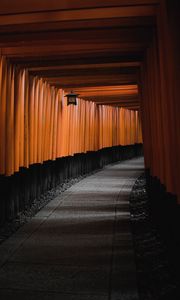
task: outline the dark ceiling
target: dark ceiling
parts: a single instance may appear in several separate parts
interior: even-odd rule
[[[80,94],[82,99],[95,101],[100,104],[116,105],[133,109],[138,109],[140,99],[138,86],[140,82],[141,67],[141,63],[152,38],[155,28],[156,13],[159,0],[108,0],[100,1],[94,0],[64,1],[54,0],[48,1],[22,0],[8,1],[1,0],[0,5],[0,42],[1,54],[6,56],[13,63],[27,68],[32,75],[42,77],[52,85],[64,89],[67,93],[71,90]]]

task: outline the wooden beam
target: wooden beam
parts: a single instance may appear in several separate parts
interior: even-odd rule
[[[3,55],[16,58],[18,57],[25,56],[37,57],[38,58],[43,56],[47,56],[51,57],[55,55],[60,55],[74,54],[74,56],[78,54],[91,54],[92,52],[99,53],[106,53],[111,52],[115,49],[120,52],[119,53],[119,54],[129,52],[141,52],[149,45],[145,45],[143,41],[140,43],[119,43],[118,41],[116,43],[108,44],[110,43],[91,44],[93,43],[88,44],[88,43],[77,45],[79,44],[67,45],[51,45],[51,44],[44,46],[41,45],[37,46],[25,46],[21,45],[9,47],[2,48],[1,50]]]
[[[89,20],[78,20],[71,22],[66,21],[46,23],[47,22],[37,23],[31,23],[27,24],[23,24],[4,25],[0,26],[0,34],[9,34],[30,33],[41,32],[41,33],[45,32],[47,33],[51,31],[57,31],[55,32],[73,30],[75,31],[83,29],[104,28],[128,28],[139,27],[148,28],[154,26],[155,28],[156,21],[154,16],[148,16],[150,17],[145,16],[140,18],[138,17],[117,18],[109,19],[103,19],[97,20],[99,19]]]
[[[40,1],[34,0],[25,0],[27,1],[19,0],[9,1],[5,0],[1,0],[0,3],[0,8],[1,14],[14,14],[31,12],[54,11],[61,10],[80,9],[84,8],[113,7],[122,6],[145,5],[155,5],[159,3],[159,0],[105,0],[98,2],[100,1],[94,0],[78,0],[74,1],[74,0],[63,1],[55,0],[51,1],[47,0]]]
[[[65,89],[74,89],[78,87],[84,87],[93,86],[91,87],[98,86],[107,86],[111,85],[128,84],[133,84],[137,82],[137,76],[133,74],[120,74],[122,75],[114,76],[115,75],[103,76],[103,75],[99,77],[93,76],[87,76],[81,77],[83,76],[77,77],[79,76],[73,77],[65,77],[47,78],[43,78],[52,85]]]
[[[141,105],[137,104],[130,105],[118,103],[102,103],[97,105],[105,105],[112,106],[121,107],[129,109],[133,109],[137,110],[141,107],[139,106]]]
[[[95,97],[97,98],[102,97],[100,98],[105,97],[114,98],[119,96],[123,97],[124,95],[124,97],[129,96],[136,96],[138,95],[138,91],[136,90],[127,90],[125,91],[107,91],[101,92],[103,91],[97,92],[99,91],[93,92],[89,92],[85,93],[81,92],[81,97],[86,98]]]
[[[105,102],[104,104],[103,102],[99,104],[98,102],[98,105],[107,105],[121,107],[131,109],[139,109],[140,107],[140,105],[135,103],[136,104],[129,104],[131,105],[120,103],[113,103],[109,102],[111,103]]]
[[[114,51],[110,51],[107,53],[100,53],[100,54],[95,52],[91,53],[86,53],[76,54],[76,56],[75,57],[73,53],[67,55],[67,53],[65,54],[60,53],[57,55],[46,56],[46,55],[34,57],[33,55],[29,55],[16,57],[11,57],[10,60],[12,63],[20,65],[30,69],[35,67],[36,68],[40,67],[59,66],[63,67],[70,66],[68,67],[81,65],[86,64],[88,64],[88,66],[92,65],[97,64],[116,63],[125,62],[141,61],[143,56],[143,52],[135,52],[131,51],[127,53],[127,52],[121,53],[123,52],[116,51],[116,49],[112,50]]]
[[[31,72],[37,72],[45,71],[58,70],[62,71],[67,70],[70,72],[72,72],[72,70],[87,69],[92,69],[99,68],[97,69],[106,68],[116,68],[135,67],[140,67],[141,63],[138,61],[132,61],[128,62],[124,61],[126,62],[105,63],[88,64],[72,65],[59,65],[41,66],[36,66],[30,67],[27,69]],[[37,74],[39,73],[35,73]]]
[[[105,76],[110,76],[112,75],[117,76],[125,74],[137,74],[137,68],[131,67],[127,67],[129,68],[91,68],[82,69],[62,70],[57,70],[37,71],[32,71],[31,70],[30,75],[37,76],[45,78],[51,78],[62,77],[60,78],[67,77],[78,77],[82,76],[88,77],[92,76],[96,77]]]
[[[129,98],[124,97],[120,95],[118,98],[118,96],[114,97],[100,97],[102,98],[94,97],[90,98],[89,96],[89,99],[82,97],[84,100],[88,100],[93,101],[98,103],[107,102],[115,103],[119,102],[124,103],[130,103],[139,102],[138,96],[137,95],[133,97]]]
[[[102,43],[108,43],[110,44],[118,42],[119,43],[140,43],[143,41],[146,45],[152,36],[152,31],[151,27],[123,28],[98,28],[93,29],[89,29],[85,28],[77,30],[72,29],[68,30],[51,31],[43,32],[39,31],[39,32],[20,33],[4,34],[0,34],[0,47],[19,46],[19,43],[22,43],[23,47],[31,46],[34,45],[34,46],[45,45],[51,43],[51,45],[68,45],[68,47],[73,47],[74,44],[81,45],[85,43],[91,44],[92,43],[96,43],[96,45]]]
[[[136,6],[130,6],[114,7],[100,8],[80,9],[66,10],[48,11],[50,12],[23,13],[17,14],[19,13],[8,15],[1,15],[0,22],[0,26],[9,25],[19,24],[38,23],[46,22],[47,23],[65,21],[85,20],[102,19],[118,18],[127,17],[137,17],[152,16],[156,15],[156,7],[153,5],[140,5]]]
[[[126,89],[131,90],[138,89],[138,86],[136,85],[119,85],[115,86],[108,86],[104,87],[100,86],[94,87],[90,87],[86,88],[88,87],[80,88],[75,90],[77,93],[89,91],[91,92],[94,91],[109,91],[114,90],[114,91],[118,90],[122,91],[124,90],[128,90]]]
[[[78,88],[85,87],[97,87],[101,86],[104,87],[109,86],[109,84],[116,86],[120,84],[125,84],[130,85],[137,84],[137,80],[132,78],[122,79],[122,77],[120,81],[110,80],[103,80],[100,82],[88,82],[84,83],[80,82],[76,84],[74,83],[65,83],[67,84],[60,82],[62,83],[58,82],[54,83],[51,82],[51,84],[56,86],[57,88],[61,88],[65,90],[74,90]]]

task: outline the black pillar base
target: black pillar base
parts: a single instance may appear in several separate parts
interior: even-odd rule
[[[180,205],[177,204],[177,199],[175,195],[166,192],[165,186],[161,184],[160,180],[158,178],[150,176],[149,170],[146,170],[146,175],[148,195],[150,200],[151,211],[152,217],[156,225],[159,229],[160,234],[167,248],[168,258],[172,272],[176,278],[177,282],[180,282],[180,232],[179,234],[180,226]]]
[[[9,177],[0,176],[0,228],[7,222],[12,222],[21,212],[28,211],[32,206],[42,195],[62,184],[73,178],[77,178],[84,175],[101,168],[105,165],[114,162],[131,158],[142,154],[142,144],[135,144],[137,145],[125,146],[120,146],[109,148],[105,148],[95,152],[91,152],[76,154],[73,156],[59,158],[54,161],[47,161],[42,164],[36,164],[32,165],[27,169],[22,167],[19,172]]]

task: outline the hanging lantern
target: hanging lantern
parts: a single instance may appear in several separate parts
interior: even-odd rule
[[[77,94],[72,91],[68,94],[64,96],[67,97],[67,105],[74,104],[72,105],[77,105],[77,96],[78,98],[79,94]]]

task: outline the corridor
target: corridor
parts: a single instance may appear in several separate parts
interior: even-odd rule
[[[135,158],[107,166],[92,175],[85,178],[71,187],[54,199],[33,217],[31,221],[22,227],[0,246],[0,300],[18,299],[35,300],[39,299],[48,300],[103,300],[138,299],[136,275],[129,209],[129,195],[136,179],[143,172],[144,166],[143,158]]]
[[[169,300],[179,300],[180,274],[180,127],[180,99],[179,95],[180,77],[180,0],[61,0],[16,0],[12,1],[0,0],[0,300]]]

